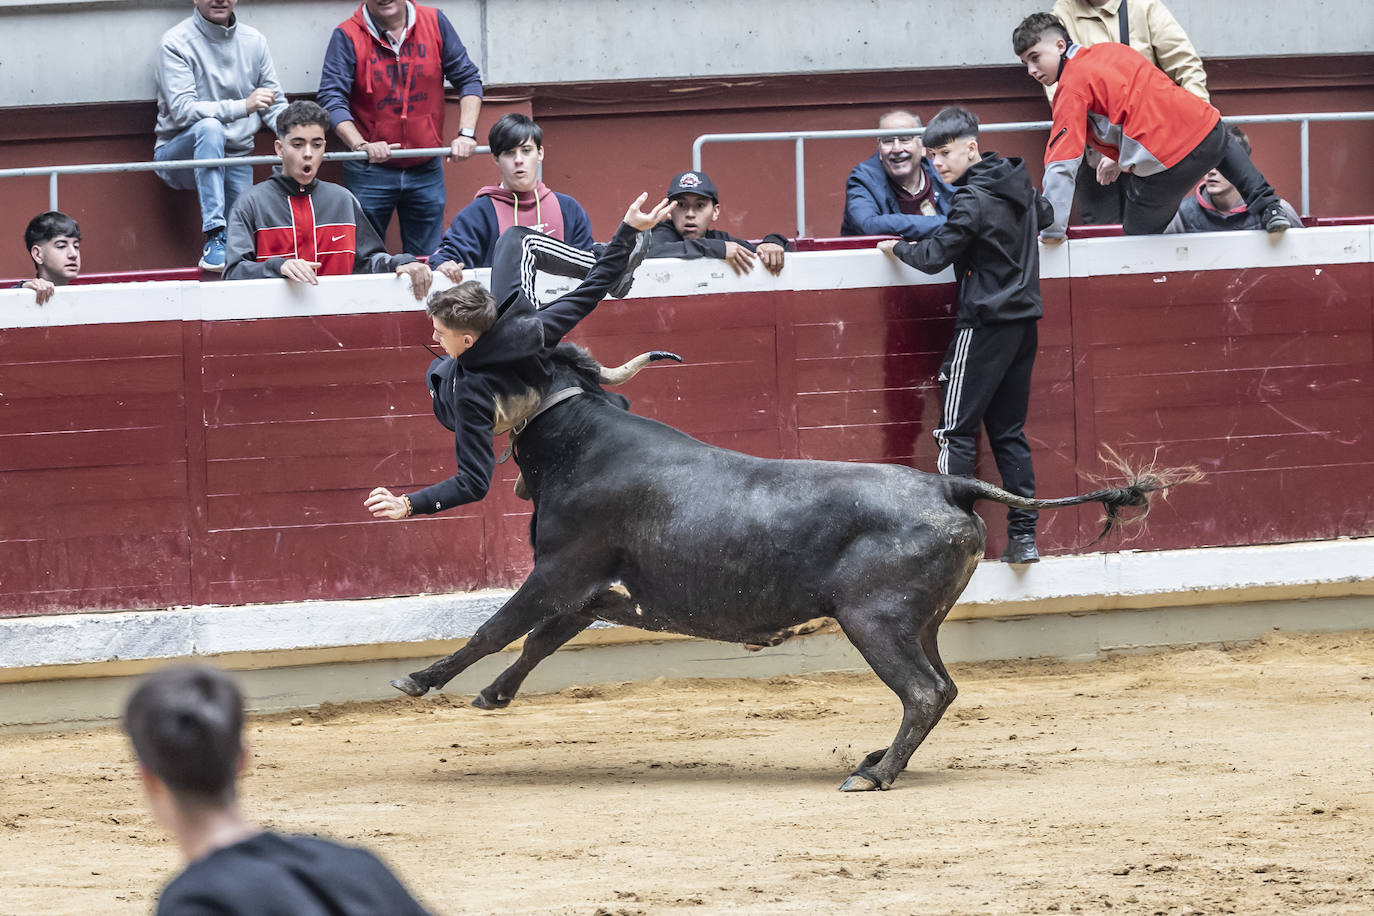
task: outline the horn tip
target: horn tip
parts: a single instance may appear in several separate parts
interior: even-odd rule
[[[680,356],[669,351],[652,351],[648,354],[650,362],[666,360],[671,360],[680,363],[685,362]]]

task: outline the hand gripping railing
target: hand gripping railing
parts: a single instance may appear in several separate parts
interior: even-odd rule
[[[696,137],[692,149],[692,169],[698,171],[702,170],[702,148],[709,143],[730,143],[772,141],[794,141],[795,147],[797,237],[805,237],[805,172],[804,141],[809,140],[830,140],[889,136],[898,131],[887,129],[822,130],[771,132],[706,134]],[[1353,112],[1303,113],[1224,117],[1225,124],[1296,123],[1300,125],[1301,197],[1303,215],[1310,215],[1309,124],[1314,122],[1363,121],[1374,120],[1374,111]],[[1010,122],[979,125],[981,133],[1048,130],[1053,122],[1047,121]],[[919,134],[921,129],[907,131]]]
[[[216,159],[180,160],[46,166],[0,169],[0,178],[49,176],[49,210],[58,210],[58,176],[63,175],[126,172],[166,171],[227,166],[280,165],[282,160],[279,156],[251,156],[227,157]],[[397,149],[391,151],[391,158],[430,158],[449,155],[452,148],[445,146],[433,148]],[[323,157],[324,161],[365,160],[368,154],[363,151],[326,153]],[[477,146],[472,155],[489,152],[488,146]]]

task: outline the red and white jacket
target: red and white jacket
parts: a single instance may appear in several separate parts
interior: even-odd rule
[[[253,187],[236,202],[227,227],[225,279],[251,279],[280,276],[283,262],[297,258],[319,263],[318,275],[339,275],[392,272],[402,264],[417,260],[409,254],[389,255],[354,195],[341,186],[318,180],[303,187],[279,172]]]
[[[1070,44],[1053,99],[1053,124],[1045,155],[1044,194],[1054,207],[1054,222],[1044,235],[1062,238],[1069,219],[1078,167],[1087,144],[1117,161],[1123,170],[1144,178],[1172,167],[1194,150],[1221,119],[1217,109],[1180,87],[1136,50],[1114,42],[1085,47]]]

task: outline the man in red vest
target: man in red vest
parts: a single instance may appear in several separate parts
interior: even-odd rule
[[[449,147],[451,158],[467,159],[476,147],[475,133],[482,100],[481,77],[452,24],[440,10],[404,0],[364,0],[354,14],[334,30],[323,63],[317,101],[328,111],[334,131],[350,150],[367,152],[368,160],[344,162],[344,184],[358,199],[380,236],[385,237],[393,209],[399,216],[403,251],[426,256],[437,248],[442,232],[446,200],[441,159],[393,158],[393,149]],[[459,135],[450,142],[443,141],[445,78],[461,95]]]

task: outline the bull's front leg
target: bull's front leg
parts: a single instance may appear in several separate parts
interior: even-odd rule
[[[424,669],[390,681],[392,686],[413,697],[422,696],[431,689],[441,688],[457,675],[480,659],[501,650],[543,621],[569,610],[567,582],[552,581],[559,577],[543,573],[537,568],[512,597],[490,618],[481,625],[462,648]]]

